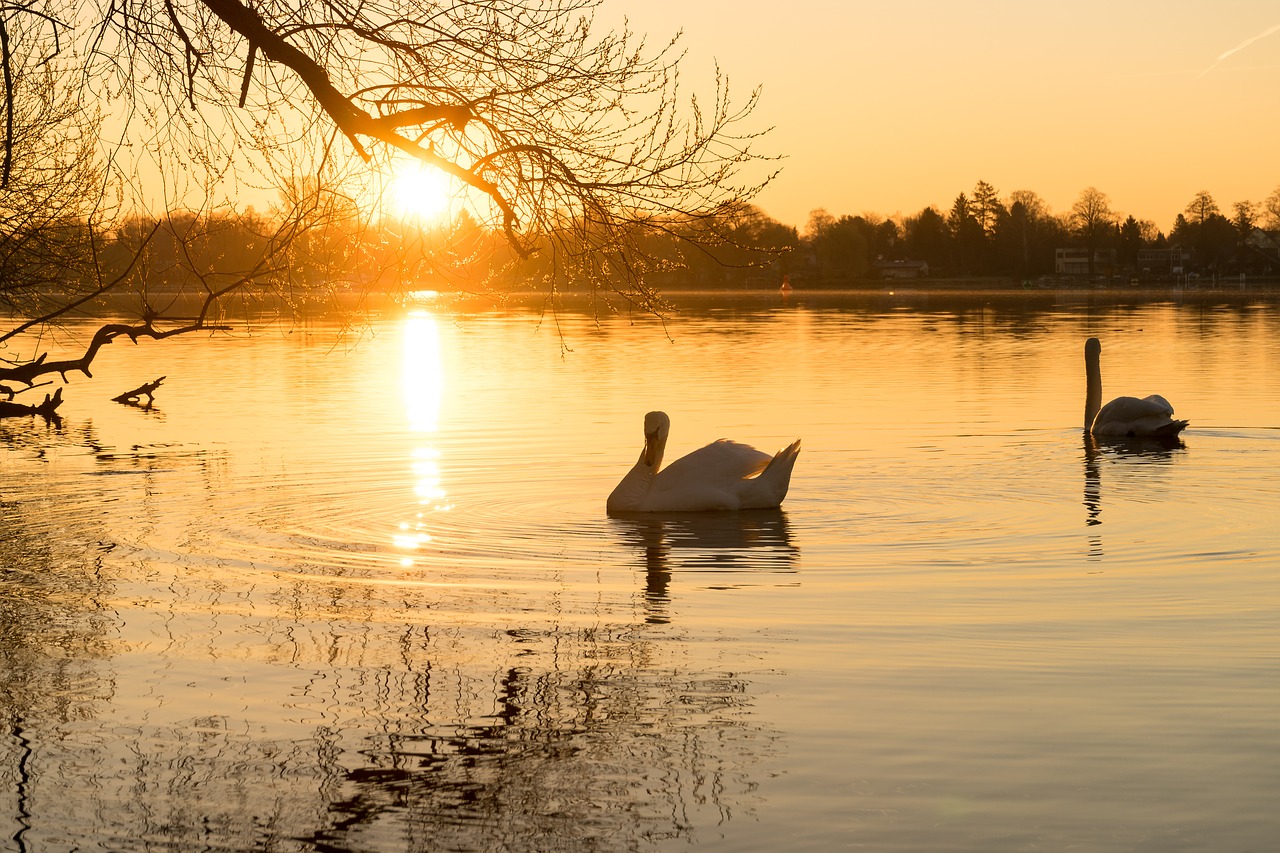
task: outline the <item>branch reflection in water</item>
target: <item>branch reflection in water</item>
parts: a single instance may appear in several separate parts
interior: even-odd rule
[[[0,717],[5,723],[0,775],[15,825],[6,835],[21,851],[92,845],[133,850],[132,838],[163,838],[168,849],[279,849],[283,837],[317,850],[631,850],[666,839],[693,844],[702,828],[754,812],[759,762],[768,761],[779,736],[758,721],[751,676],[692,661],[680,640],[615,613],[467,614],[463,591],[288,576],[270,591],[219,590],[141,553],[81,565],[17,512],[20,505],[0,502],[0,519],[14,535],[0,538],[6,584],[0,590]],[[104,576],[156,576],[168,566],[170,598],[127,611]],[[151,641],[165,646],[159,658],[139,651]],[[199,460],[182,456],[171,467],[197,467]]]
[[[697,840],[693,827],[711,822],[694,816],[703,808],[725,819],[754,810],[750,766],[768,754],[773,737],[751,723],[750,683],[739,675],[662,671],[654,645],[625,625],[577,631],[513,629],[494,639],[506,642],[511,663],[487,674],[449,665],[441,651],[457,637],[419,637],[415,657],[436,662],[391,699],[416,704],[418,720],[383,718],[363,727],[360,764],[329,780],[328,816],[306,840],[322,850],[390,849],[396,833],[420,850],[558,850],[629,849],[666,839]],[[538,647],[554,647],[556,660],[547,665]],[[377,705],[364,695],[360,700],[376,715]]]
[[[83,549],[61,540],[56,522],[29,511],[22,501],[8,501],[0,489],[0,645],[0,788],[7,822],[6,836],[17,852],[41,848],[40,842],[27,840],[49,805],[58,801],[45,792],[63,782],[57,758],[63,750],[49,734],[70,731],[99,712],[101,705],[111,701],[113,687],[109,671],[103,665],[112,628],[110,613],[99,603],[109,598],[113,587],[104,577],[102,562],[111,545]],[[0,431],[4,445],[35,451],[35,458],[44,459],[46,438],[58,439],[62,430],[52,430],[48,436],[12,436]],[[54,779],[42,780],[42,770],[52,770]],[[40,749],[51,742],[53,749]]]
[[[1146,465],[1167,463],[1173,459],[1174,452],[1186,449],[1181,436],[1163,437],[1118,437],[1096,436],[1085,430],[1083,436],[1084,489],[1083,504],[1086,510],[1086,526],[1095,527],[1102,524],[1102,463],[1109,460],[1113,462],[1127,462]],[[1105,553],[1100,532],[1094,531],[1090,537],[1089,559],[1094,560],[1102,559]]]
[[[752,583],[751,575],[759,572],[794,573],[799,548],[792,544],[786,512],[778,508],[719,513],[640,513],[616,514],[609,520],[624,544],[639,551],[646,580],[645,594],[647,621],[654,624],[668,622],[669,588],[674,571],[693,573],[738,573],[737,577],[717,578],[715,586],[730,587]]]

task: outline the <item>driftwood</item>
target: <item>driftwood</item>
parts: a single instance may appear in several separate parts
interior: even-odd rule
[[[37,415],[50,419],[58,417],[56,410],[62,402],[62,388],[56,389],[52,395],[46,394],[42,404],[26,405],[12,402],[13,392],[6,387],[0,385],[0,397],[7,396],[11,399],[0,399],[0,418]],[[112,398],[115,402],[149,409],[154,401],[154,392],[166,377],[162,376],[151,382],[145,383],[137,388]]]
[[[39,415],[49,419],[57,418],[56,408],[62,403],[62,389],[58,387],[52,395],[46,394],[43,402],[36,405],[25,405],[6,400],[0,400],[0,418],[29,415]]]
[[[149,409],[154,401],[154,392],[166,377],[162,376],[155,380],[112,398],[113,401],[128,405],[136,406]],[[141,401],[144,396],[147,402]]]

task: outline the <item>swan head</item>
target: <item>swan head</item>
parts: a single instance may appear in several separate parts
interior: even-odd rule
[[[622,479],[607,498],[606,508],[609,513],[641,511],[646,496],[661,464],[670,427],[670,419],[664,412],[655,411],[647,413],[644,420],[645,443],[639,458],[631,469]]]
[[[1085,354],[1086,358],[1096,358],[1100,356],[1101,346],[1099,339],[1095,337],[1089,337],[1085,343]]]
[[[651,469],[655,469],[660,463],[670,429],[670,418],[666,413],[659,411],[653,411],[646,414],[644,421],[645,449],[642,457],[645,465]]]

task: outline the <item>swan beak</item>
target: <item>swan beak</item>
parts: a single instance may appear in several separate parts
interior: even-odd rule
[[[652,468],[654,465],[657,457],[658,441],[658,435],[656,431],[652,433],[646,433],[645,439],[644,462],[647,467]]]

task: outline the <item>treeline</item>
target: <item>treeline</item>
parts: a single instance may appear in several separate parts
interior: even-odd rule
[[[566,222],[562,231],[543,235],[539,249],[527,258],[517,255],[501,231],[484,226],[464,211],[450,222],[424,223],[390,216],[370,222],[351,207],[308,211],[307,216],[286,205],[268,212],[173,213],[161,218],[135,217],[102,234],[75,220],[22,240],[14,231],[0,237],[0,261],[6,269],[4,301],[38,300],[40,294],[69,289],[86,293],[114,281],[117,289],[157,301],[176,292],[209,293],[249,278],[288,300],[314,300],[318,295],[346,291],[533,289],[584,290],[622,269],[657,288],[775,286],[786,276],[796,282],[835,285],[878,276],[878,265],[901,260],[927,265],[928,277],[998,276],[1025,280],[1058,274],[1058,250],[1074,249],[1088,264],[1073,270],[1074,275],[1162,275],[1177,267],[1178,274],[1227,275],[1243,272],[1280,276],[1280,188],[1261,204],[1236,203],[1229,218],[1206,191],[1197,194],[1165,234],[1151,222],[1115,213],[1103,193],[1089,187],[1066,214],[1054,214],[1034,192],[1018,191],[1003,199],[990,184],[979,181],[971,193],[959,193],[948,212],[929,207],[912,216],[890,218],[869,214],[835,216],[822,209],[812,212],[803,233],[748,205],[730,208],[713,217],[679,223],[651,221],[625,235],[609,234],[610,253],[602,263],[591,250],[600,236],[578,223]],[[1150,258],[1175,247],[1164,255],[1166,267],[1151,269]]]
[[[1264,203],[1236,202],[1227,216],[1208,192],[1197,193],[1165,234],[1152,222],[1114,212],[1106,195],[1093,188],[1085,189],[1067,214],[1054,214],[1037,194],[1020,190],[1003,199],[992,185],[980,180],[971,193],[960,193],[945,213],[931,206],[912,216],[890,219],[871,214],[836,217],[823,210],[814,211],[797,243],[797,256],[789,262],[790,271],[830,281],[874,276],[876,261],[914,261],[927,263],[930,277],[998,276],[1025,279],[1058,274],[1058,250],[1070,249],[1087,263],[1086,275],[1158,275],[1168,273],[1222,275],[1249,272],[1280,275],[1280,187]]]
[[[297,206],[282,206],[262,215],[255,210],[202,213],[179,211],[160,217],[134,216],[107,230],[95,230],[82,220],[66,219],[41,234],[0,233],[0,259],[7,271],[0,279],[0,301],[38,314],[38,301],[65,302],[69,294],[111,293],[133,295],[161,311],[176,294],[198,296],[226,290],[245,298],[266,293],[300,302],[348,292],[543,290],[578,291],[608,285],[613,278],[643,281],[650,286],[746,286],[764,275],[774,280],[798,242],[797,232],[747,205],[728,209],[713,217],[630,225],[625,233],[600,233],[591,225],[567,220],[561,229],[536,237],[528,257],[517,252],[501,229],[486,226],[464,211],[448,222],[423,223],[411,218],[387,216],[369,220],[350,207],[299,212]]]

